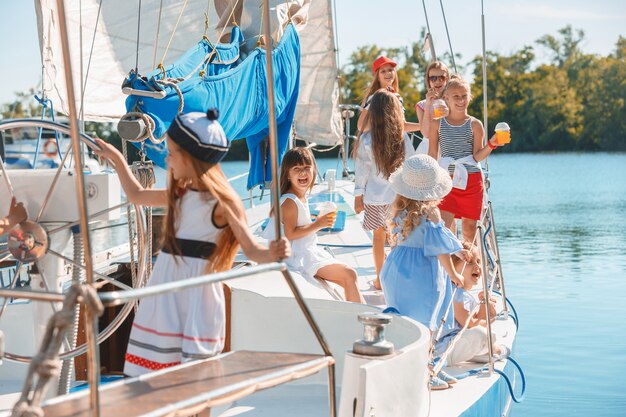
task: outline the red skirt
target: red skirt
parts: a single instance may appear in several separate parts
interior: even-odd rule
[[[483,202],[483,197],[484,189],[482,175],[480,172],[468,174],[468,180],[466,189],[462,190],[457,188],[452,188],[451,192],[447,194],[438,206],[441,211],[446,211],[454,214],[454,218],[466,218],[476,220],[480,220]]]

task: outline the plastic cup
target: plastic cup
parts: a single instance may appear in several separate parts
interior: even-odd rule
[[[508,124],[504,122],[501,122],[496,125],[495,130],[496,142],[499,144],[505,144],[510,143],[511,139],[510,134],[510,128]]]
[[[330,201],[329,201],[319,204],[318,207],[318,211],[319,209],[318,217],[323,216],[330,213],[334,213],[333,226],[337,214],[338,208],[336,204]]]
[[[433,116],[434,120],[438,120],[442,118],[447,116],[449,114],[449,110],[444,100],[440,99],[437,99],[433,101]]]

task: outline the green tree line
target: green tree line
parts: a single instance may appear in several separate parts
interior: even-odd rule
[[[488,135],[492,134],[496,122],[507,121],[511,127],[513,141],[501,151],[514,152],[559,151],[626,151],[626,115],[624,106],[626,98],[626,39],[620,36],[612,53],[606,56],[583,53],[580,46],[584,38],[584,32],[568,26],[558,31],[558,36],[546,35],[536,41],[536,47],[546,48],[550,57],[549,62],[536,63],[536,50],[532,45],[507,55],[487,52],[487,85],[489,128]],[[360,47],[352,53],[349,62],[342,70],[342,97],[344,103],[360,103],[372,79],[371,64],[377,57],[384,54],[398,62],[397,73],[401,93],[404,99],[407,121],[418,121],[413,106],[425,96],[424,70],[430,61],[424,55],[420,44],[414,43],[406,48],[383,49],[373,45]],[[477,56],[467,65],[474,70],[466,73],[465,68],[457,66],[458,72],[473,75],[472,94],[474,98],[470,104],[468,113],[483,120],[483,93],[482,56]],[[438,58],[448,64],[452,61],[449,54]],[[460,61],[460,55],[455,55],[456,63]]]

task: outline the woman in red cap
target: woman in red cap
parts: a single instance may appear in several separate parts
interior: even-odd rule
[[[398,79],[396,75],[396,69],[397,63],[386,56],[381,56],[373,62],[372,69],[374,78],[366,93],[365,98],[361,104],[362,110],[357,123],[357,127],[360,132],[368,131],[370,126],[366,126],[365,121],[372,95],[379,89],[386,89],[394,93],[401,103],[403,112],[404,112],[404,103],[399,93],[399,88]],[[404,132],[412,132],[420,129],[419,124],[404,121]]]

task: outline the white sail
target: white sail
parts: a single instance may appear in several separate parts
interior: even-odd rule
[[[173,62],[205,35],[205,12],[209,15],[207,37],[213,42],[228,40],[233,19],[237,21],[245,37],[247,47],[254,47],[258,34],[262,32],[261,2],[257,0],[187,0],[142,0],[140,12],[138,3],[125,0],[65,0],[65,5],[77,106],[83,112],[82,119],[97,121],[115,121],[126,113],[124,102],[126,97],[121,91],[121,84],[129,70],[137,67],[140,73],[148,73],[160,63],[166,65]],[[300,34],[302,67],[300,93],[294,127],[297,137],[320,144],[333,145],[341,140],[341,121],[337,106],[338,98],[337,73],[330,4],[328,0],[299,0],[295,1],[273,0],[271,4],[275,42],[282,33],[282,25],[291,18]],[[45,95],[52,100],[57,111],[68,114],[63,58],[60,43],[56,0],[36,0],[36,8],[41,52],[44,69],[43,87]],[[136,40],[139,24],[139,48]]]

